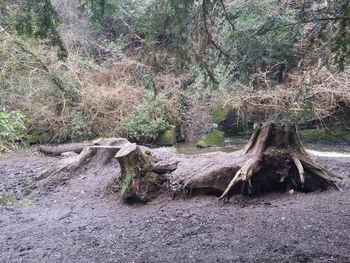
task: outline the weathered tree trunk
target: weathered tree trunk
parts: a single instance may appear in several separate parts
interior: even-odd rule
[[[38,151],[51,155],[56,155],[74,151],[79,154],[67,158],[59,159],[54,165],[44,168],[35,178],[35,183],[30,188],[31,192],[38,190],[42,192],[46,192],[49,189],[53,188],[58,185],[67,180],[75,174],[83,169],[93,172],[101,171],[108,163],[115,159],[115,155],[122,147],[124,145],[129,143],[126,139],[120,138],[102,138],[89,143],[73,144],[69,144],[51,147],[39,147]]]
[[[83,150],[84,148],[88,146],[93,145],[92,143],[76,143],[72,144],[67,144],[55,146],[50,146],[42,145],[38,147],[39,152],[49,155],[58,156],[66,152],[74,152],[78,154],[80,154]]]
[[[166,179],[153,171],[152,156],[148,153],[144,152],[140,147],[135,144],[130,143],[124,146],[116,155],[116,157],[120,165],[121,169],[121,175],[119,179],[120,195],[124,201],[131,201],[136,200],[146,202],[155,197],[160,189],[162,184]]]
[[[154,189],[159,193],[160,185],[164,178],[167,182],[167,189],[174,193],[185,193],[189,195],[199,193],[211,193],[219,195],[221,200],[228,200],[233,194],[238,193],[250,195],[255,195],[266,192],[295,190],[305,192],[330,188],[337,188],[331,174],[313,162],[304,149],[297,135],[296,127],[292,125],[283,125],[279,126],[274,124],[264,125],[256,124],[254,133],[244,149],[233,153],[215,153],[193,156],[179,155],[159,150],[150,150],[153,157],[153,162],[150,156],[146,157],[142,150],[135,145],[131,146],[126,146],[116,155],[122,168],[121,185],[121,194],[124,199],[129,193],[134,199],[149,200]],[[159,180],[161,174],[163,179]]]
[[[234,186],[240,184],[243,193],[252,194],[256,194],[269,191],[285,189],[288,190],[292,189],[300,191],[305,191],[324,190],[330,187],[337,188],[332,178],[331,174],[312,161],[306,152],[298,137],[295,125],[286,125],[278,126],[273,124],[262,126],[259,125],[241,155],[248,157],[245,163],[237,172],[221,196],[221,199],[228,198],[232,195]]]
[[[221,200],[228,200],[233,194],[240,193],[248,195],[257,195],[264,192],[293,190],[306,192],[331,188],[337,188],[333,175],[312,161],[304,149],[298,137],[296,127],[292,125],[281,125],[271,124],[265,125],[255,124],[255,131],[247,145],[240,151],[229,153],[218,152],[199,155],[182,155],[160,149],[149,149],[132,144],[124,139],[100,139],[92,145],[86,146],[78,156],[67,158],[39,174],[38,179],[46,179],[50,183],[83,167],[94,168],[100,170],[116,156],[122,172],[115,182],[123,200],[128,201],[137,200],[145,202],[151,200],[164,191],[192,195],[199,193],[209,193],[219,195]]]

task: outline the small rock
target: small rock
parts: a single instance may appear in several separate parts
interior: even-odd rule
[[[289,194],[290,195],[291,195],[295,193],[294,189],[292,189],[288,192]]]

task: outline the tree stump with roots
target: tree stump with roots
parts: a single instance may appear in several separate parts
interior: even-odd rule
[[[115,160],[115,155],[125,144],[129,144],[128,140],[121,138],[101,138],[103,139],[98,139],[92,142],[54,146],[41,146],[37,149],[42,153],[50,155],[58,156],[67,152],[74,152],[75,154],[67,158],[59,159],[54,164],[44,168],[35,178],[35,182],[30,186],[28,194],[36,190],[41,192],[45,192],[52,188],[53,188],[72,177],[75,173],[80,173],[84,170],[97,173],[103,170],[107,165]]]
[[[254,133],[243,151],[242,156],[246,156],[246,160],[242,167],[237,171],[220,198],[221,199],[229,199],[234,191],[235,186],[239,185],[243,194],[257,194],[264,192],[286,189],[287,191],[291,189],[307,192],[317,190],[324,190],[331,187],[337,188],[331,174],[317,164],[313,162],[306,152],[299,139],[295,125],[286,125],[278,126],[274,124],[263,126],[259,124],[256,128]]]
[[[117,157],[122,169],[122,178],[127,178],[130,171],[134,174],[138,174],[138,178],[144,179],[134,180],[131,185],[128,178],[123,182],[130,185],[129,189],[133,189],[134,198],[144,199],[144,193],[137,195],[138,189],[145,189],[150,182],[152,186],[156,177],[160,183],[165,180],[167,184],[166,190],[176,193],[194,194],[199,193],[211,193],[220,195],[220,200],[228,201],[233,194],[240,193],[247,195],[257,195],[261,193],[276,191],[288,191],[292,189],[297,191],[306,192],[331,188],[337,188],[332,174],[321,167],[313,161],[306,152],[298,137],[295,125],[279,125],[272,124],[266,125],[256,124],[254,133],[244,149],[233,153],[215,153],[193,156],[178,155],[158,150],[150,150],[153,157],[153,162],[149,157],[145,158],[143,153],[135,146],[126,146],[118,152]],[[130,154],[129,159],[124,158]],[[160,174],[163,180],[159,180]],[[152,178],[151,182],[146,178]],[[153,174],[148,177],[147,174]],[[122,197],[124,192],[122,189]]]
[[[115,156],[120,166],[120,174],[115,181],[121,197],[126,201],[132,201],[136,200],[144,202],[151,200],[162,192],[169,192],[173,195],[180,194],[194,195],[200,193],[208,193],[218,195],[220,200],[228,201],[233,194],[257,195],[266,192],[294,190],[304,192],[333,188],[337,189],[334,176],[312,160],[306,152],[298,137],[295,125],[282,125],[270,124],[266,125],[256,124],[254,133],[246,146],[240,151],[229,153],[218,152],[198,155],[183,155],[160,149],[150,149],[133,144],[124,139],[101,139],[98,144],[86,146],[78,156],[69,158],[60,164],[38,175],[45,178],[60,173],[79,169],[86,166],[101,168]]]

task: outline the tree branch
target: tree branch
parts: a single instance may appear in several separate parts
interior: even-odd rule
[[[218,45],[212,38],[208,28],[207,21],[207,7],[206,0],[203,0],[202,5],[203,17],[205,30],[209,40],[214,47],[218,50],[225,56],[230,60],[232,60],[233,62],[234,59]]]

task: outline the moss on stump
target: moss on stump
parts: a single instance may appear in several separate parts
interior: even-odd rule
[[[135,144],[130,143],[123,146],[118,152],[116,156],[121,168],[121,175],[119,179],[120,191],[120,195],[123,200],[127,202],[137,201],[146,202],[158,195],[158,192],[164,180],[163,176],[153,172],[152,157]]]

